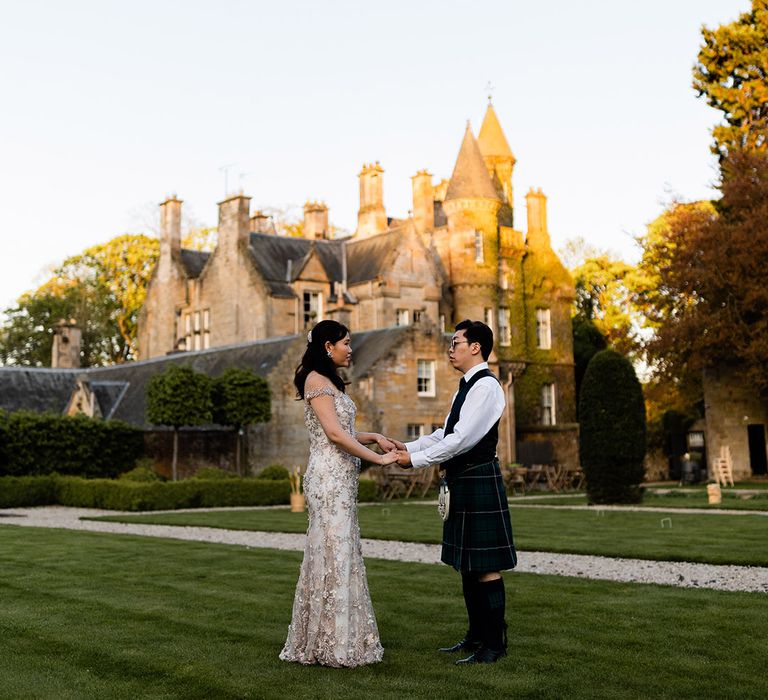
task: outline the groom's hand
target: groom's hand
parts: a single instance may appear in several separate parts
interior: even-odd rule
[[[404,443],[400,441],[393,438],[388,438],[395,446],[397,450],[403,451],[407,451],[407,449]]]
[[[409,452],[406,450],[402,449],[398,451],[398,456],[397,463],[402,467],[411,467],[412,465]]]

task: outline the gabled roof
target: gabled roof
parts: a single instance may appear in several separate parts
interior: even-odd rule
[[[510,148],[493,106],[489,103],[487,109],[477,140],[480,151],[483,156],[490,156],[508,158],[514,160],[514,156]]]
[[[186,273],[189,278],[197,278],[201,274],[202,270],[211,254],[207,252],[197,251],[189,249],[181,249],[180,254],[182,264]]]
[[[446,195],[445,200],[482,198],[498,200],[498,196],[489,175],[477,142],[468,123]]]
[[[43,368],[1,367],[0,372],[0,410],[12,411],[24,409],[40,412],[51,411],[57,413],[63,412],[75,387],[77,378],[83,370],[68,370]]]
[[[391,253],[398,248],[402,240],[404,230],[401,228],[347,243],[347,282],[349,286],[375,279],[380,275],[389,261]]]

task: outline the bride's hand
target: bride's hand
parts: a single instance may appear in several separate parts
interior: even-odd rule
[[[378,435],[376,439],[376,443],[383,451],[388,452],[394,451],[399,449],[396,443],[392,440],[382,435]]]
[[[388,465],[396,462],[398,458],[398,453],[395,451],[390,451],[383,454],[379,456],[379,464],[382,466]]]

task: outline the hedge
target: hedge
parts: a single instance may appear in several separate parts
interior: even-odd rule
[[[138,482],[125,480],[89,479],[67,476],[48,475],[28,477],[0,477],[0,508],[47,505],[58,505],[128,511],[171,510],[182,508],[272,505],[289,504],[290,483],[286,480],[263,480],[255,478],[218,479],[214,480],[192,479],[176,482]],[[373,501],[376,495],[376,485],[374,481],[360,480],[359,501]]]
[[[49,413],[42,414],[29,411],[19,411],[0,416],[0,476],[29,476],[56,473],[88,477],[113,477],[132,468],[135,462],[143,453],[143,436],[141,430],[120,421],[107,421],[89,418],[83,415],[65,416]]]

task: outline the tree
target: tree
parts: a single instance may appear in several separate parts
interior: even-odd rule
[[[671,208],[662,225],[645,238],[642,266],[658,275],[658,285],[644,294],[644,308],[657,327],[654,338],[647,345],[649,356],[658,375],[683,378],[691,374],[700,375],[705,368],[722,364],[740,367],[748,381],[760,391],[768,394],[768,290],[763,278],[765,262],[768,258],[768,152],[734,152],[723,161],[720,188],[722,198],[713,204],[683,204]]]
[[[737,150],[759,150],[764,152],[768,147],[768,0],[752,0],[752,10],[741,14],[737,20],[714,29],[702,27],[703,44],[698,55],[698,61],[694,68],[693,86],[700,96],[706,97],[708,104],[723,112],[725,123],[713,128],[714,143],[712,150],[722,158]]]
[[[642,390],[630,361],[613,350],[602,350],[592,358],[585,374],[579,399],[580,435],[580,459],[586,478],[588,499],[593,503],[629,503],[642,501],[640,485],[644,477],[644,460],[646,445],[646,416]]]
[[[575,370],[576,396],[578,401],[579,392],[588,365],[593,356],[608,346],[605,338],[593,322],[582,315],[578,314],[572,318],[573,347]]]
[[[152,377],[147,385],[147,419],[151,424],[172,426],[173,432],[172,479],[177,481],[178,433],[181,426],[203,425],[212,422],[211,380],[205,375],[197,372],[188,366],[171,365],[163,372]]]
[[[141,235],[126,234],[115,238],[105,244],[92,247],[80,254],[66,259],[54,272],[52,277],[38,289],[19,298],[16,306],[5,311],[6,319],[0,331],[0,360],[5,364],[50,366],[53,325],[62,318],[74,318],[82,330],[82,364],[87,367],[125,361],[134,357],[138,314],[146,295],[146,288],[159,251],[157,240]]]
[[[212,391],[213,405],[213,419],[217,424],[232,426],[236,432],[236,472],[241,474],[241,437],[244,427],[253,423],[268,422],[271,417],[270,388],[265,380],[249,370],[231,367],[213,381]]]

